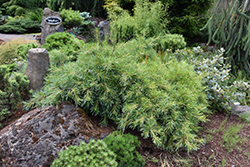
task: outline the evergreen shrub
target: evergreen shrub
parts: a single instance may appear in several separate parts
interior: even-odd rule
[[[166,51],[167,49],[175,51],[177,49],[183,49],[186,45],[186,44],[185,40],[183,36],[178,34],[166,34],[164,35],[159,35],[156,40],[155,42],[156,44],[156,48],[157,50]]]
[[[81,25],[84,20],[84,17],[81,17],[81,13],[79,11],[75,10],[72,10],[71,8],[69,9],[64,9],[60,12],[62,16],[62,20],[63,26],[67,29]]]
[[[79,167],[77,166],[84,167],[113,167],[117,167],[116,156],[113,152],[109,150],[106,144],[102,140],[98,140],[96,141],[92,139],[87,145],[83,142],[81,142],[79,147],[75,146],[71,146],[65,150],[61,152],[59,152],[59,158],[55,159],[52,164],[51,167],[69,167],[67,166],[75,167]]]
[[[54,49],[61,49],[59,50],[68,56],[67,61],[74,61],[77,59],[77,55],[80,49],[82,49],[83,44],[84,46],[84,41],[80,40],[76,38],[71,34],[64,32],[59,32],[51,35],[46,38],[46,42],[42,47],[46,48],[49,52],[50,51]],[[56,65],[56,62],[55,63]]]
[[[11,33],[16,34],[33,33],[36,33],[41,31],[40,28],[40,23],[38,21],[34,21],[29,19],[14,19],[16,20],[9,21],[5,24],[0,26],[0,33],[4,33],[11,34]]]
[[[166,17],[166,9],[160,1],[155,2],[151,2],[148,0],[135,0],[134,14],[133,16],[127,11],[122,9],[118,4],[118,0],[114,1],[106,0],[106,4],[104,7],[106,8],[109,18],[111,21],[112,36],[117,40],[122,42],[130,40],[137,35],[142,35],[146,37],[151,37],[156,36],[167,31],[166,26],[167,22]]]
[[[198,122],[206,120],[205,116],[207,104],[206,97],[204,90],[202,76],[195,73],[192,66],[183,61],[179,62],[175,60],[164,63],[160,60],[157,52],[153,49],[154,45],[152,39],[146,39],[142,37],[130,42],[117,45],[115,48],[107,45],[90,47],[79,55],[76,62],[70,62],[58,68],[54,67],[46,78],[45,85],[41,91],[34,94],[33,98],[25,104],[27,108],[34,106],[56,105],[63,101],[70,101],[81,107],[90,114],[97,115],[103,117],[103,123],[107,123],[108,119],[114,120],[123,131],[127,128],[138,128],[144,137],[151,137],[154,143],[159,147],[170,150],[174,150],[183,147],[189,150],[198,148],[197,144],[202,141],[196,134],[198,127]]]
[[[25,13],[24,17],[34,21],[38,21],[40,24],[42,21],[43,13],[43,9],[42,8],[38,8],[35,10],[29,11]]]
[[[195,36],[206,23],[206,22],[209,18],[205,16],[207,12],[210,8],[215,0],[166,0],[160,0],[169,5],[168,11],[169,13],[169,22],[168,27],[171,33],[182,34],[184,37],[190,39],[188,40],[193,40],[192,38]]]
[[[20,105],[22,100],[24,100],[27,96],[29,92],[28,90],[29,82],[27,76],[20,73],[16,72],[18,68],[17,68],[16,64],[10,64],[8,65],[0,65],[0,121],[4,119],[12,114],[12,111],[16,110],[18,105]]]
[[[83,20],[82,23],[76,27],[73,28],[74,31],[78,34],[82,36],[87,35],[85,34],[92,35],[93,35],[93,31],[94,33],[93,29],[95,28],[94,25],[95,25],[94,22],[93,22],[89,20],[91,17],[89,13],[87,12],[83,12],[79,15],[84,18],[84,22]]]
[[[122,132],[120,131],[115,131],[112,133],[104,139],[103,140],[107,145],[108,148],[116,154],[116,160],[118,163],[118,167],[130,166],[137,167],[141,167],[145,165],[145,161],[141,156],[136,150],[139,146],[140,145],[140,141],[138,141],[138,138],[130,134],[122,134]]]

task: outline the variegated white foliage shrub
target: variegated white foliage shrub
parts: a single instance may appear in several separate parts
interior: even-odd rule
[[[225,50],[223,48],[219,49],[217,55],[210,52],[205,52],[199,47],[195,47],[191,49],[187,48],[180,50],[176,50],[170,58],[185,59],[189,63],[193,65],[196,72],[199,73],[204,73],[206,74],[204,78],[206,86],[207,99],[209,100],[212,108],[221,109],[226,108],[226,105],[232,104],[236,102],[244,103],[250,90],[250,84],[242,80],[236,81],[230,84],[230,77],[231,79],[230,71],[231,67],[230,64],[226,64],[226,58],[222,57]]]

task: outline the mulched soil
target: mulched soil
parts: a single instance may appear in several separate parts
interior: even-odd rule
[[[208,117],[210,121],[206,122],[201,125],[200,137],[204,137],[208,135],[214,136],[212,139],[207,137],[206,141],[208,141],[205,145],[201,146],[199,150],[193,151],[189,153],[185,151],[179,151],[173,154],[163,150],[157,149],[150,139],[143,139],[138,131],[129,129],[124,133],[129,133],[137,136],[141,143],[140,148],[139,146],[138,151],[146,161],[145,167],[178,167],[189,166],[198,167],[217,166],[221,166],[223,160],[225,163],[225,167],[246,167],[250,166],[250,124],[241,119],[237,116],[224,113],[215,113]],[[224,129],[228,127],[233,124],[240,124],[244,125],[243,129],[238,133],[241,138],[247,138],[247,140],[243,143],[238,144],[239,148],[233,148],[232,152],[227,151],[224,145],[222,137],[223,133],[218,130],[221,124],[227,117],[227,120],[223,126]],[[25,112],[20,110],[15,112],[14,116],[10,117],[7,122],[7,124],[3,121],[0,122],[5,124],[5,126],[13,122],[22,116]],[[116,125],[111,123],[106,127],[104,131],[110,133],[116,130]],[[90,118],[96,125],[101,121],[100,117],[90,116]],[[212,132],[218,131],[216,133],[210,133]]]

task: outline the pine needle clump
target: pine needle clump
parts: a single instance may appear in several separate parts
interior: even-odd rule
[[[0,65],[0,121],[4,119],[12,114],[12,111],[16,110],[18,105],[20,105],[22,100],[24,100],[27,96],[29,92],[28,88],[29,86],[29,81],[27,77],[27,76],[17,72],[17,68],[15,64],[10,64],[8,65]]]
[[[96,140],[90,140],[90,141],[87,145],[83,142],[81,142],[79,147],[75,146],[71,146],[67,149],[59,153],[59,158],[55,159],[52,164],[51,167],[69,167],[67,166],[76,167],[104,167],[117,167],[117,163],[115,160],[116,156],[113,152],[109,150],[104,142],[100,140],[94,141]]]
[[[28,108],[35,106],[57,105],[63,101],[70,101],[81,107],[90,114],[102,116],[103,120],[102,123],[107,124],[109,120],[113,120],[123,131],[128,128],[139,129],[145,138],[151,137],[156,146],[164,149],[173,150],[185,147],[189,150],[198,149],[198,143],[203,142],[197,135],[199,121],[207,121],[205,116],[207,104],[203,83],[203,75],[195,73],[193,67],[184,61],[173,60],[163,63],[154,48],[154,40],[141,37],[135,40],[112,47],[107,45],[92,47],[79,54],[76,62],[71,62],[59,67],[52,67],[50,74],[46,77],[45,86],[41,91],[34,94],[32,99],[25,105]]]
[[[141,156],[136,150],[139,146],[140,145],[140,141],[138,141],[138,138],[130,134],[122,134],[122,132],[118,131],[114,131],[113,133],[108,136],[104,139],[103,140],[107,145],[108,148],[116,154],[116,160],[118,163],[118,167],[129,166],[137,167],[141,167],[145,165],[145,161]]]

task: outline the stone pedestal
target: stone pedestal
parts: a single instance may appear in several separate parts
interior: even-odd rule
[[[33,48],[28,51],[28,60],[27,69],[25,75],[27,75],[28,79],[30,80],[29,89],[33,89],[34,91],[39,90],[43,87],[44,79],[45,76],[48,71],[50,64],[48,51],[46,49],[42,48]]]
[[[55,11],[48,9],[50,8],[45,8],[44,11],[41,26],[41,43],[42,45],[45,44],[46,40],[46,37],[57,32],[63,32],[64,30],[62,23],[62,18],[60,13],[58,12],[53,12]]]
[[[103,41],[105,38],[106,36],[108,38],[110,34],[110,22],[108,21],[101,21],[98,26],[99,28],[99,37],[100,41]]]

